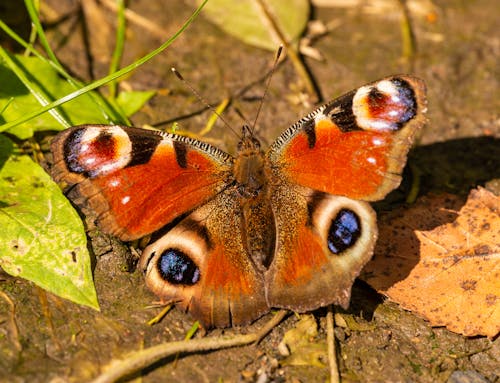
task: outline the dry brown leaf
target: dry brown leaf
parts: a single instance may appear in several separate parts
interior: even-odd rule
[[[434,326],[445,326],[450,330],[467,336],[482,335],[493,337],[500,332],[500,198],[482,188],[471,192],[465,205],[457,211],[462,202],[459,198],[451,195],[423,198],[418,204],[402,213],[393,213],[381,218],[379,225],[380,232],[374,258],[365,268],[362,278],[376,289],[405,308],[423,316]]]

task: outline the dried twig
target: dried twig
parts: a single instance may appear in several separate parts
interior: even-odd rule
[[[131,354],[124,359],[112,361],[105,372],[92,381],[92,383],[111,383],[130,375],[147,367],[161,360],[179,353],[183,354],[227,348],[245,345],[258,342],[270,331],[282,321],[287,314],[287,311],[281,310],[257,332],[249,334],[239,335],[230,338],[210,337],[186,341],[180,341],[170,342],[151,347]]]

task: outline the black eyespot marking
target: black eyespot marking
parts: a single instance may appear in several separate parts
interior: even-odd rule
[[[163,279],[168,282],[175,285],[184,285],[191,286],[197,283],[200,278],[200,271],[197,265],[183,252],[177,249],[170,248],[164,251],[161,255],[158,261],[157,266],[160,274]]]
[[[399,96],[403,105],[405,106],[404,111],[400,117],[399,125],[402,125],[410,120],[416,116],[418,107],[417,100],[415,93],[412,87],[408,82],[400,78],[396,78],[391,81],[398,87]]]
[[[333,220],[328,233],[328,249],[334,254],[338,255],[355,244],[361,234],[361,226],[359,218],[357,214],[351,210],[347,209],[341,209]]]
[[[82,174],[89,178],[94,178],[100,175],[103,169],[109,169],[121,167],[119,162],[121,154],[118,149],[117,140],[116,136],[104,129],[96,136],[91,139],[85,138],[86,128],[79,128],[69,134],[64,143],[64,157],[68,170],[73,173]]]
[[[67,168],[70,172],[83,174],[87,177],[92,178],[98,174],[101,166],[107,163],[114,162],[117,155],[114,136],[105,131],[101,132],[99,135],[89,142],[84,141],[85,128],[80,128],[71,133],[66,139],[64,143],[64,156]],[[95,161],[89,162],[89,157]],[[84,145],[88,147],[83,151]]]
[[[417,101],[415,93],[411,85],[405,80],[398,78],[392,78],[389,83],[383,80],[371,87],[364,100],[358,100],[358,104],[365,107],[365,113],[362,112],[363,109],[358,110],[358,116],[361,120],[360,123],[365,125],[364,127],[370,130],[390,130],[395,131],[403,128],[407,122],[414,118],[417,114]]]
[[[85,169],[80,163],[77,153],[81,152],[80,151],[82,135],[83,135],[84,131],[83,129],[77,129],[70,135],[67,138],[64,142],[63,151],[66,164],[67,167],[70,172],[79,173],[84,173]]]

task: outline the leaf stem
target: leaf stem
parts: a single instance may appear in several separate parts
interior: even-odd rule
[[[112,56],[109,70],[109,74],[115,73],[118,69],[123,53],[124,47],[126,26],[125,11],[125,5],[124,0],[117,0],[117,5],[118,9],[117,16],[116,43]],[[112,99],[116,98],[117,90],[117,82],[112,80],[109,84],[109,94]]]
[[[408,8],[406,0],[399,0],[399,3],[402,15],[401,22],[402,49],[402,55],[404,59],[410,60],[414,59],[415,54],[416,50],[416,42],[411,20],[410,12]]]
[[[321,97],[318,90],[313,81],[297,49],[286,39],[285,35],[273,15],[268,8],[268,7],[264,0],[256,0],[255,2],[260,8],[263,15],[267,18],[272,29],[284,46],[299,76],[302,80],[307,91],[314,98],[314,102],[320,101]]]

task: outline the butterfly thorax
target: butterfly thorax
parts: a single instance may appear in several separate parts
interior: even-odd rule
[[[264,169],[265,161],[259,140],[255,137],[248,126],[244,126],[242,129],[242,138],[238,145],[238,150],[234,166],[233,174],[242,195],[250,198],[255,197],[261,192],[266,182],[266,179]]]

